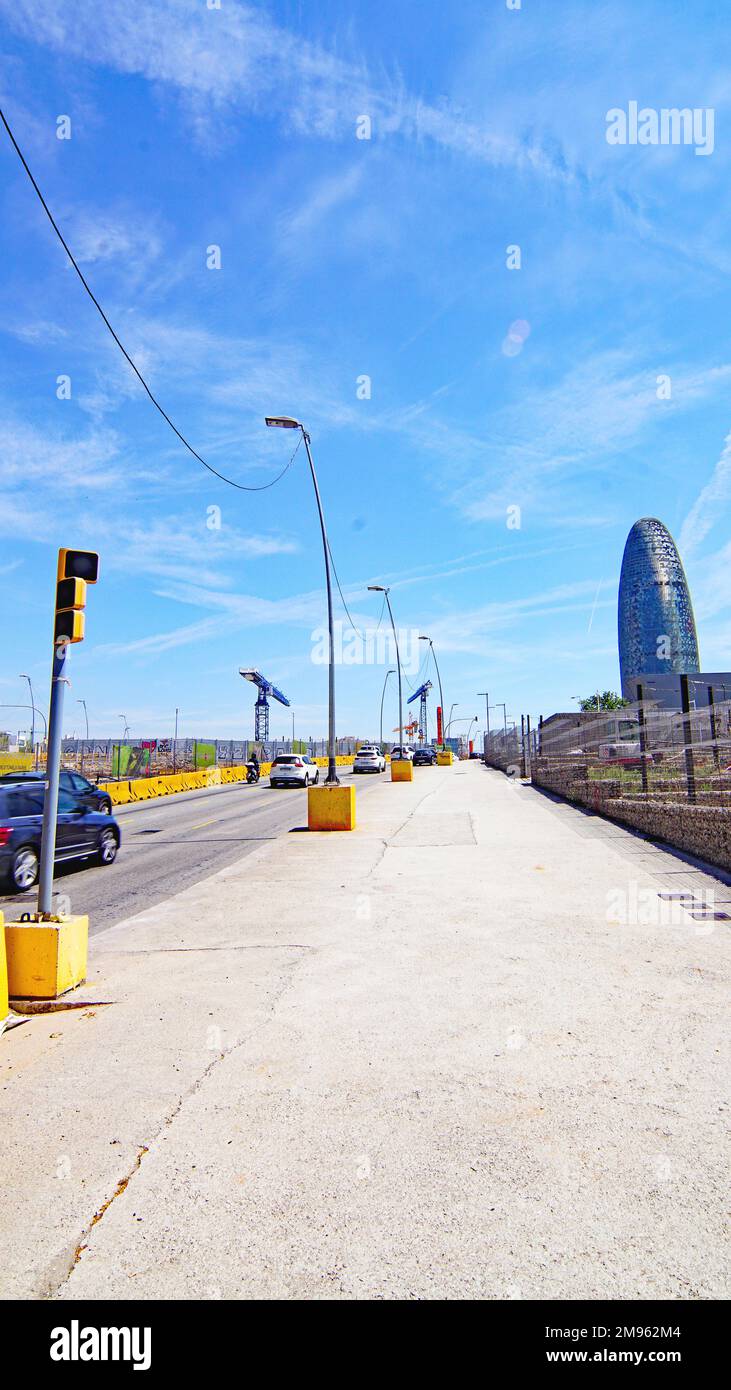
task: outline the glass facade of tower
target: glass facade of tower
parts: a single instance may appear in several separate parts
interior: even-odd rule
[[[625,546],[620,577],[618,623],[620,669],[623,695],[631,699],[637,697],[632,678],[658,673],[669,674],[699,672],[698,642],[689,588],[675,542],[665,526],[655,518],[643,518],[633,525]]]

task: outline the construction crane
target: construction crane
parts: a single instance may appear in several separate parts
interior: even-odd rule
[[[255,713],[254,738],[255,742],[267,742],[269,738],[269,697],[272,697],[285,706],[290,707],[290,700],[257,670],[240,668],[239,673],[243,678],[255,684],[258,691],[254,709]]]
[[[431,681],[427,679],[414,693],[406,703],[411,703],[420,698],[419,734],[419,741],[426,744],[427,738],[427,698],[428,692],[432,687]]]

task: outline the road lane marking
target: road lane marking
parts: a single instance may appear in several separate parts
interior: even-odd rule
[[[186,828],[191,831],[211,824],[216,820],[220,818],[215,817],[200,823],[194,825]]]

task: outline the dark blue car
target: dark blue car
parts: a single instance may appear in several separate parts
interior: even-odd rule
[[[38,881],[42,822],[45,788],[43,784],[25,781],[0,784],[0,879],[6,879],[16,891],[27,891]],[[114,862],[120,845],[121,834],[118,822],[107,813],[89,809],[82,797],[62,788],[59,792],[55,864],[76,859],[94,859],[105,866]]]
[[[70,769],[60,768],[60,789],[70,792],[81,798],[88,809],[101,811],[112,814],[112,801],[108,793],[92,783],[80,774]],[[32,771],[0,774],[0,784],[36,782],[45,783],[47,776],[45,771]]]

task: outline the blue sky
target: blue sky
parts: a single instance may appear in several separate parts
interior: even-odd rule
[[[60,225],[117,331],[176,424],[213,466],[248,485],[270,481],[291,452],[291,435],[263,428],[265,412],[297,415],[310,429],[339,577],[355,624],[375,627],[382,607],[368,583],[390,583],[398,626],[432,634],[442,667],[445,701],[484,724],[484,689],[514,717],[571,707],[571,696],[618,685],[616,591],[626,532],[640,515],[658,515],[678,539],[694,599],[704,669],[728,668],[731,625],[728,524],[731,489],[729,304],[729,83],[720,63],[728,28],[715,3],[525,0],[516,12],[500,0],[445,6],[433,0],[280,0],[266,5],[206,0],[1,1],[2,106]],[[17,672],[29,671],[46,706],[55,552],[60,543],[99,549],[103,576],[87,602],[87,641],[74,649],[66,731],[81,733],[79,697],[87,699],[93,734],[119,734],[123,710],[134,734],[170,735],[177,705],[183,734],[250,735],[253,701],[237,667],[255,664],[291,696],[297,732],[321,736],[326,726],[326,668],[312,662],[312,634],[324,621],[323,571],[316,512],[303,451],[277,487],[249,495],[221,485],[184,451],[145,397],[66,261],[3,131],[0,143],[2,274],[0,326],[0,505],[6,614],[0,702],[25,699]],[[692,146],[608,145],[606,112],[635,100],[645,107],[713,108],[714,152],[700,157]],[[338,668],[338,733],[375,734],[384,666]],[[221,270],[206,268],[208,246],[221,247]],[[57,378],[71,377],[71,399],[57,400]],[[508,270],[506,247],[518,245],[522,267]],[[57,139],[58,116],[70,117],[71,139]],[[287,732],[291,716],[273,713],[272,732]],[[356,138],[362,115],[371,118],[371,139]],[[658,376],[670,377],[670,399],[658,398]],[[397,722],[393,682],[385,724]],[[221,507],[221,529],[210,529],[210,507]],[[361,377],[370,377],[370,400],[357,395]]]

